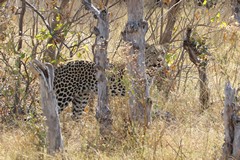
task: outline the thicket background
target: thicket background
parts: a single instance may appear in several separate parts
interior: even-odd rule
[[[71,121],[69,110],[65,111],[61,118],[64,140],[65,150],[63,154],[55,158],[78,159],[218,159],[221,155],[224,137],[223,122],[221,114],[224,104],[223,89],[227,79],[237,88],[239,83],[239,28],[233,17],[231,1],[217,0],[204,0],[200,4],[196,1],[182,0],[173,30],[173,37],[169,45],[169,49],[165,58],[170,68],[169,74],[173,82],[167,98],[164,91],[159,91],[154,84],[151,93],[153,100],[153,122],[147,130],[127,127],[128,115],[128,97],[111,97],[111,102],[113,117],[113,137],[108,143],[104,143],[99,134],[98,124],[91,109],[87,108],[80,122]],[[0,159],[53,159],[46,154],[45,126],[39,102],[39,83],[37,78],[32,75],[28,68],[28,63],[35,58],[45,61],[49,61],[46,55],[48,48],[56,49],[57,59],[50,62],[56,65],[71,60],[81,59],[92,60],[91,48],[95,37],[91,33],[96,21],[92,16],[78,0],[71,0],[65,10],[64,18],[60,13],[55,17],[60,23],[56,27],[62,28],[59,39],[55,39],[54,45],[48,43],[51,36],[42,19],[31,7],[27,6],[23,22],[22,48],[18,50],[19,42],[19,17],[21,9],[21,0],[9,0],[0,4],[0,13],[0,119]],[[204,45],[212,56],[207,56],[208,60],[207,72],[210,91],[210,107],[202,112],[199,101],[199,80],[196,67],[190,61],[187,53],[183,48],[183,41],[185,37],[186,30],[188,26],[193,26],[193,35],[197,45]],[[110,36],[108,48],[108,56],[112,63],[125,63],[124,46],[121,39],[121,33],[127,20],[125,2],[111,0],[109,4],[110,20]],[[149,26],[146,41],[151,44],[159,44],[161,40],[161,34],[167,22],[170,1],[165,0],[161,8],[154,0],[146,0],[145,11]],[[40,14],[45,17],[45,21],[51,24],[60,2],[55,0],[28,0],[29,4],[33,5]],[[159,112],[170,112],[174,120],[169,122],[159,117]],[[101,8],[102,4],[100,0],[96,0],[92,3]]]

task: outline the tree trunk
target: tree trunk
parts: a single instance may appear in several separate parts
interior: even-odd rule
[[[199,101],[200,99],[202,109],[207,109],[209,106],[209,97],[210,97],[209,93],[208,82],[206,69],[206,65],[201,65],[203,66],[199,66],[198,69],[199,76],[200,86],[200,92]]]
[[[235,89],[231,87],[230,83],[228,81],[225,86],[225,96],[224,109],[223,116],[225,131],[225,135],[223,147],[223,153],[221,158],[222,160],[226,160],[230,158],[233,159],[240,159],[240,123],[239,110],[239,106],[236,102],[236,91]]]
[[[0,0],[0,5],[3,5],[1,4],[7,1],[8,0]]]
[[[208,82],[206,70],[207,65],[208,61],[207,58],[200,58],[206,56],[205,53],[201,53],[203,52],[199,51],[195,44],[195,40],[192,38],[191,37],[192,29],[190,28],[188,28],[186,33],[186,37],[183,44],[184,49],[188,52],[190,61],[197,67],[199,75],[200,85],[200,94],[199,98],[201,105],[201,109],[203,110],[208,108],[209,106],[209,100],[210,92],[208,86]]]
[[[49,154],[53,154],[56,152],[63,150],[63,141],[61,132],[60,123],[57,106],[57,102],[55,94],[53,90],[54,73],[54,69],[52,65],[48,63],[45,65],[40,62],[36,60],[29,64],[33,72],[34,73],[38,76],[39,76],[40,81],[41,99],[41,104],[43,112],[43,113],[46,117],[46,124],[48,129],[47,134],[48,152]]]
[[[21,65],[21,60],[20,56],[22,47],[23,40],[22,42],[23,30],[23,23],[24,17],[26,10],[26,4],[25,0],[22,0],[20,16],[19,21],[19,37],[17,51],[18,56],[16,60],[16,66],[18,73],[15,85],[15,92],[14,97],[13,112],[14,114],[18,114],[22,111],[20,99],[20,93],[21,83],[20,79]]]
[[[163,29],[164,27],[163,16],[162,14],[161,30],[160,35],[160,40],[159,44],[165,47],[164,48],[160,53],[161,54],[163,58],[165,58],[167,53],[168,53],[170,43],[171,43],[173,35],[174,27],[177,20],[177,17],[178,15],[181,2],[180,0],[172,0],[169,5],[167,15],[167,21],[164,32]],[[171,77],[166,76],[168,75],[163,73],[167,71],[160,71],[159,74],[157,74],[155,79],[157,87],[159,91],[163,91],[165,98],[168,98],[170,92],[173,87],[172,83],[174,83]],[[170,70],[169,69],[165,67],[164,69],[166,70]],[[162,13],[163,14],[163,11]]]
[[[130,107],[131,111],[130,116],[132,121],[137,121],[144,125],[148,125],[151,121],[151,102],[149,93],[150,87],[147,83],[146,75],[145,58],[145,35],[147,31],[148,27],[148,23],[144,20],[143,16],[144,8],[144,0],[126,0],[127,7],[128,13],[128,21],[122,34],[124,40],[130,44],[129,56],[127,56],[128,66],[128,71],[132,78],[131,80],[130,101]]]
[[[85,5],[87,9],[91,11],[97,19],[98,20],[97,25],[98,26],[94,28],[94,33],[96,37],[95,43],[93,47],[94,60],[96,64],[96,69],[97,71],[96,78],[98,81],[98,100],[96,112],[96,117],[100,125],[100,131],[101,135],[105,137],[111,133],[112,123],[111,110],[110,112],[109,105],[108,90],[106,73],[105,72],[108,66],[107,53],[107,49],[109,34],[109,14],[107,10],[108,9],[99,10],[91,4],[91,1],[85,0],[83,0],[83,4]]]
[[[177,18],[178,9],[179,11],[180,3],[181,3],[180,0],[173,0],[170,2],[169,9],[167,16],[167,22],[164,32],[160,38],[160,43],[161,45],[170,43],[170,42],[172,38],[174,27],[175,23],[177,19],[176,16]],[[162,25],[161,27],[163,27]]]
[[[240,22],[240,1],[238,0],[231,0],[232,6],[232,10],[234,18],[236,19],[239,24]]]

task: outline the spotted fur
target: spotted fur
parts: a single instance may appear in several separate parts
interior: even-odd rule
[[[71,102],[72,104],[72,113],[74,119],[78,119],[83,112],[88,102],[89,97],[92,92],[97,94],[97,89],[96,70],[93,62],[83,61],[72,61],[60,66],[55,69],[54,88],[59,108],[59,112],[63,111]],[[159,54],[154,46],[147,46],[146,49],[145,61],[147,69],[148,85],[151,85],[156,74],[162,68],[164,60]],[[112,73],[112,74],[108,76],[109,87],[109,91],[110,95],[115,96],[124,96],[126,91],[125,87],[122,80],[125,68],[117,69],[116,73]]]
[[[96,70],[93,62],[83,61],[73,61],[68,63],[65,65],[59,66],[55,71],[54,85],[54,89],[56,96],[60,112],[69,105],[67,104],[72,103],[72,108],[73,118],[78,119],[81,115],[84,109],[88,102],[90,94],[93,92],[97,94],[97,81],[95,77],[97,71]],[[123,70],[118,70],[117,73],[114,73],[108,78],[109,82],[109,89],[112,96],[125,96],[125,87],[121,81],[123,74]]]

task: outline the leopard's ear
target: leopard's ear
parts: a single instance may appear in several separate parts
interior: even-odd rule
[[[119,64],[117,67],[117,75],[120,75],[120,77],[123,76],[126,72],[126,65],[124,64]]]
[[[119,64],[119,69],[121,70],[125,70],[126,68],[126,64]]]

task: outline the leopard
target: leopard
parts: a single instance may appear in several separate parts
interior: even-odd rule
[[[97,82],[96,75],[97,71],[94,62],[82,60],[74,60],[76,61],[71,61],[59,66],[55,70],[55,74],[53,84],[53,88],[56,96],[58,107],[59,114],[72,102],[72,118],[75,120],[79,120],[85,109],[88,103],[90,97],[92,93],[97,94],[98,87],[97,86],[98,80]],[[146,48],[145,58],[145,62],[147,70],[146,69],[147,74],[148,84],[151,85],[155,75],[158,70],[162,68],[164,60],[156,51],[152,45]],[[109,92],[110,96],[126,96],[126,88],[123,79],[124,74],[126,69],[122,66],[114,70],[116,72],[111,72],[107,75]],[[111,69],[115,67],[110,67]]]
[[[160,80],[161,81],[165,78],[166,78],[166,74],[165,73],[170,70],[169,66],[164,56],[165,54],[165,50],[164,46],[151,44],[146,44],[145,49],[145,62],[146,68],[147,82],[150,87],[154,84],[158,85],[159,87],[159,83],[163,83],[158,81]],[[161,78],[158,77],[160,76]]]
[[[82,60],[74,60],[76,61],[71,61],[66,64],[58,66],[55,70],[55,74],[53,83],[53,87],[56,97],[58,106],[58,110],[60,114],[71,102],[72,104],[72,117],[74,120],[78,120],[84,111],[89,99],[91,94],[93,93],[97,94],[98,87],[97,86],[98,80],[97,82],[96,75],[97,71],[94,62]],[[109,85],[108,85],[110,96],[125,96],[126,92],[125,86],[122,81],[125,70],[126,69],[122,68],[108,74],[108,79]],[[113,66],[110,67],[113,68]]]
[[[146,64],[147,79],[151,85],[151,86],[155,85],[157,90],[163,94],[164,98],[168,99],[170,92],[174,91],[175,87],[176,74],[174,66],[174,64],[170,65],[167,61],[166,59],[168,47],[167,45],[156,45],[152,44],[152,45],[147,44],[145,52],[146,56],[145,62]]]

